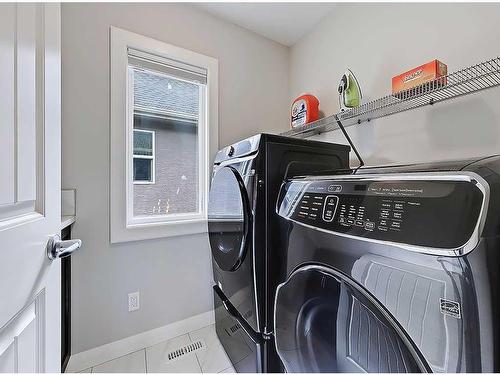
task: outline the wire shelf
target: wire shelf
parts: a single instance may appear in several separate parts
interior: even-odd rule
[[[500,85],[500,56],[492,59],[449,74],[410,89],[406,90],[371,101],[362,105],[293,129],[281,134],[283,135],[303,138],[329,131],[339,129],[338,120],[346,127],[409,110],[455,98]]]

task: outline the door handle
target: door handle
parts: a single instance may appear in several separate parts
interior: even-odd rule
[[[56,234],[50,238],[48,242],[46,247],[47,255],[50,260],[54,260],[58,258],[62,258],[66,257],[70,255],[81,247],[82,243],[81,239],[69,240],[64,240],[66,241],[61,240],[59,235]]]

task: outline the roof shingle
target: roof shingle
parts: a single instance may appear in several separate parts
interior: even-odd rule
[[[194,83],[179,80],[160,74],[134,69],[134,105],[139,106],[145,109],[150,109],[155,111],[176,112],[186,115],[194,116],[198,116],[199,94],[199,86]]]

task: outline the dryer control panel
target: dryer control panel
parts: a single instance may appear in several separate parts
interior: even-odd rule
[[[372,178],[364,176],[358,178],[351,176],[335,179],[300,179],[287,181],[283,186],[278,205],[278,212],[280,216],[298,223],[332,232],[378,240],[444,249],[453,249],[461,247],[468,242],[478,225],[485,197],[485,193],[478,182],[474,180],[431,177],[427,179],[405,175],[399,179],[395,175],[385,179],[379,175]]]

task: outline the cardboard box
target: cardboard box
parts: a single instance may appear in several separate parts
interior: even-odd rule
[[[392,78],[392,93],[395,94],[412,88],[434,80],[447,75],[447,65],[438,60],[434,60],[423,65],[417,67]],[[446,77],[441,80],[437,80],[434,84],[427,86],[423,86],[424,91],[427,90],[433,89],[440,86],[446,85]],[[422,93],[420,89],[418,93]]]

